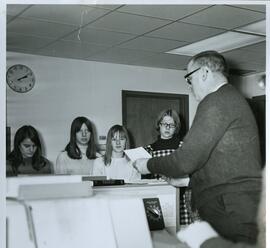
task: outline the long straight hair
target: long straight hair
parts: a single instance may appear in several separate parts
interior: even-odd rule
[[[124,135],[126,139],[126,142],[125,149],[129,149],[130,147],[130,142],[128,132],[126,128],[120,125],[113,125],[108,132],[107,136],[106,149],[105,155],[104,158],[104,164],[108,166],[109,165],[110,165],[112,158],[112,138],[114,137],[115,133],[119,132],[120,135]]]
[[[96,151],[95,136],[93,131],[93,127],[91,121],[85,117],[80,116],[74,119],[71,125],[70,134],[70,140],[66,147],[65,146],[65,151],[67,151],[68,156],[73,159],[80,159],[82,158],[80,149],[79,148],[76,141],[76,134],[81,128],[84,123],[87,127],[90,133],[91,133],[89,141],[87,145],[86,155],[88,159],[95,159],[96,157]]]
[[[20,147],[21,142],[28,138],[34,143],[37,148],[32,158],[32,166],[35,170],[39,170],[46,165],[46,162],[44,157],[42,157],[42,151],[40,139],[38,133],[35,128],[29,125],[25,125],[20,128],[17,131],[14,138],[14,148],[12,152],[7,156],[7,160],[11,161],[12,170],[15,176],[16,175],[18,174],[18,169],[20,165],[24,164],[24,162]]]

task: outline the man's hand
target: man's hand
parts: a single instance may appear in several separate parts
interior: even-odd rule
[[[165,179],[168,183],[169,184],[175,187],[180,187],[187,186],[189,182],[189,177],[185,177],[181,178],[167,178]]]
[[[133,166],[139,173],[145,175],[143,174],[148,174],[152,173],[148,170],[147,165],[147,163],[149,159],[141,158],[143,159],[138,159],[135,161],[134,161],[132,165],[133,165]]]
[[[188,227],[181,230],[177,233],[177,236],[180,241],[185,243],[192,248],[200,248],[201,244],[205,242],[207,240],[211,238],[218,237],[217,233],[211,226],[208,222],[203,221],[201,222],[195,222],[189,225]]]

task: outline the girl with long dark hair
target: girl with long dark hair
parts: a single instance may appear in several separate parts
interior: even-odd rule
[[[70,134],[70,141],[66,146],[64,151],[59,154],[56,161],[55,174],[75,174],[88,175],[92,174],[93,164],[93,159],[97,158],[95,139],[93,125],[90,120],[85,117],[80,116],[74,119],[71,125]]]
[[[52,166],[50,162],[42,155],[42,149],[40,139],[38,133],[35,128],[29,125],[25,125],[18,129],[15,135],[14,140],[14,148],[12,152],[7,156],[7,161],[6,176],[16,176],[20,174],[50,174],[52,171]]]

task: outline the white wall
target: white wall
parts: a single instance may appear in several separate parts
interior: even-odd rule
[[[258,84],[261,79],[263,74],[265,74],[265,72],[263,73],[253,74],[248,76],[242,77],[236,77],[232,78],[233,82],[233,83],[238,90],[247,98],[252,98],[253,96],[264,95],[266,94],[266,92],[264,88],[260,88],[258,85]]]
[[[7,125],[11,127],[11,131],[12,143],[14,134],[19,127],[26,124],[30,124],[37,128],[42,136],[45,147],[45,153],[50,160],[54,162],[59,152],[63,150],[68,141],[70,125],[73,119],[78,116],[85,116],[92,120],[96,127],[98,135],[106,135],[109,128],[116,123],[122,124],[122,113],[121,90],[127,90],[168,93],[191,94],[183,78],[185,71],[163,69],[95,62],[56,58],[7,52],[7,68],[12,65],[20,63],[29,66],[35,74],[36,78],[36,85],[29,93],[16,93],[7,86]],[[196,109],[197,103],[192,95],[190,95],[189,115],[190,123],[192,122]]]

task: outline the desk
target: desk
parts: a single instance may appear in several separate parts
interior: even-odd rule
[[[79,247],[82,248],[87,248],[91,247],[96,248],[128,248],[137,248],[139,247],[152,248],[152,241],[145,215],[143,203],[140,199],[134,197],[127,199],[111,199],[92,197],[87,198],[74,198],[31,200],[23,201],[25,202],[11,201],[7,201],[7,226],[8,248],[16,248],[20,247],[35,248],[56,248],[60,247],[71,248]],[[125,211],[127,209],[136,209],[136,214],[132,215]]]
[[[93,188],[94,195],[97,197],[117,197],[121,198],[126,197],[138,197],[142,199],[145,198],[151,198],[155,197],[159,198],[164,218],[165,226],[170,233],[175,234],[178,229],[179,210],[178,189],[164,182],[152,184],[137,184],[139,185],[134,184],[117,186],[108,186],[102,187],[98,186]]]
[[[72,248],[76,247],[85,248],[93,247],[120,248],[164,248],[185,247],[177,245],[177,239],[166,232],[167,230],[174,235],[177,227],[178,212],[177,189],[165,183],[134,185],[92,187],[84,181],[78,188],[78,178],[72,182],[68,182],[68,187],[64,187],[63,177],[61,180],[61,186],[56,191],[57,184],[53,187],[55,181],[49,185],[43,184],[37,180],[28,184],[24,177],[23,184],[28,186],[20,186],[21,190],[16,190],[9,186],[9,191],[13,199],[7,201],[7,238],[8,248],[26,247],[29,248],[52,248],[59,247]],[[165,221],[166,230],[160,231],[151,232],[150,234],[142,200],[142,198],[148,198],[159,197]],[[75,195],[76,191],[73,191],[70,198],[65,189],[73,187],[72,185],[76,186],[79,192]],[[15,194],[20,192],[23,193],[22,189],[27,190],[21,196]],[[50,192],[42,193],[48,189],[52,191],[50,196]],[[89,187],[91,187],[92,193],[88,194]],[[18,196],[21,200],[15,199]],[[18,187],[21,182],[17,182]],[[35,192],[31,197],[31,192]],[[23,200],[23,196],[28,196],[24,199]],[[61,195],[57,196],[56,192]],[[40,193],[38,195],[37,188]],[[65,198],[61,198],[64,194]]]
[[[164,218],[165,226],[165,230],[151,231],[151,236],[153,248],[188,248],[188,246],[179,242],[179,241],[176,237],[176,232],[179,228],[179,188],[176,188],[164,182],[148,184],[142,184],[136,185],[136,184],[117,186],[93,187],[95,197],[134,197],[147,198],[158,197],[160,201],[161,206]],[[183,186],[187,185],[188,182],[185,178],[183,181]]]

